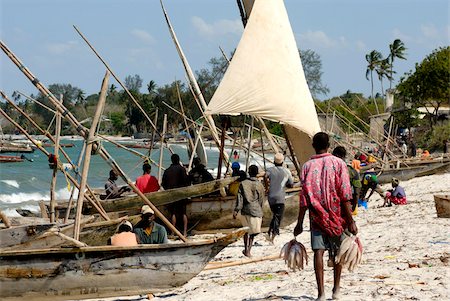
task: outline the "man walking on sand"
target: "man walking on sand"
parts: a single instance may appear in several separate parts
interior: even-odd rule
[[[335,264],[334,258],[344,237],[344,229],[348,229],[352,234],[357,234],[357,228],[351,214],[351,204],[352,194],[347,166],[344,161],[328,153],[329,143],[329,137],[326,133],[320,132],[313,136],[313,147],[316,153],[311,159],[304,164],[302,168],[301,175],[302,191],[300,197],[300,207],[297,225],[294,230],[294,235],[296,236],[303,232],[303,223],[306,211],[310,209],[309,215],[310,219],[311,241],[312,248],[314,252],[314,266],[318,290],[318,301],[325,300],[324,287],[323,260],[324,251],[328,250],[333,263],[334,276],[333,299],[338,299],[340,295],[340,281],[342,265]]]

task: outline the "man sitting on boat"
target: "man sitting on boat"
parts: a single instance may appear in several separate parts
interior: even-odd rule
[[[134,246],[138,245],[136,234],[132,232],[133,230],[132,224],[128,221],[122,221],[118,227],[116,234],[113,235],[108,241],[108,245],[119,246]]]
[[[138,243],[141,244],[158,244],[167,243],[167,231],[163,226],[159,224],[154,221],[155,217],[154,212],[149,205],[144,205],[141,209],[141,219],[135,226],[134,233],[136,234]]]
[[[112,199],[120,197],[123,193],[131,190],[128,186],[123,186],[119,188],[115,182],[118,178],[117,174],[114,170],[110,170],[109,174],[109,178],[107,182],[105,184],[105,192],[106,196],[105,199]]]
[[[155,177],[150,174],[151,172],[151,165],[147,163],[144,163],[142,169],[143,167],[143,175],[137,178],[136,181],[136,185],[139,190],[143,193],[148,193],[157,191],[161,188],[156,177]]]
[[[201,162],[200,158],[196,157],[193,160],[193,167],[189,173],[189,180],[191,184],[196,185],[194,184],[199,184],[209,182],[214,180],[213,176],[207,171],[205,167]]]
[[[229,185],[228,191],[229,195],[237,196],[239,187],[241,181],[240,180],[236,180]],[[231,176],[233,177],[240,176],[240,166],[239,162],[233,162],[231,166],[232,170],[232,172]]]
[[[263,210],[262,208],[265,197],[265,191],[264,187],[257,178],[258,168],[256,165],[251,165],[248,170],[250,179],[246,179],[240,183],[238,194],[234,211],[233,218],[236,218],[239,212],[241,212],[240,219],[244,227],[249,227],[248,231],[244,236],[244,249],[243,254],[248,257],[251,257],[251,248],[253,244],[254,237],[261,232],[261,227],[263,214]]]
[[[399,180],[396,178],[392,178],[391,184],[392,184],[393,189],[388,190],[385,197],[383,207],[386,206],[392,206],[392,202],[396,205],[407,205],[406,194],[403,188],[404,187],[399,186]]]

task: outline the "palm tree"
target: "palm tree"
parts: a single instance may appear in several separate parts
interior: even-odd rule
[[[376,71],[377,74],[381,84],[382,95],[384,96],[385,94],[383,82],[383,78],[388,78],[386,79],[391,80],[392,76],[390,74],[390,66],[388,58],[384,59],[382,59],[376,67],[375,71]]]
[[[393,43],[389,45],[390,53],[388,57],[388,58],[390,65],[390,89],[392,88],[393,76],[393,63],[396,57],[397,58],[406,60],[405,56],[405,52],[407,49],[404,44],[400,39],[395,39]]]
[[[76,98],[78,104],[82,104],[83,106],[87,103],[83,102],[85,101],[85,92],[80,89],[79,89],[77,93]]]
[[[366,60],[368,63],[366,73],[366,79],[369,80],[369,76],[370,74],[371,88],[371,94],[373,101],[374,99],[376,110],[377,110],[377,114],[379,114],[378,106],[373,94],[373,72],[377,67],[382,59],[382,54],[376,50],[372,50],[369,54],[366,54]]]

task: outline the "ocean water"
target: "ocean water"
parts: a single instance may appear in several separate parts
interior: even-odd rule
[[[48,167],[48,158],[37,149],[34,153],[24,155],[29,158],[34,162],[6,163],[0,163],[0,210],[4,211],[9,215],[17,215],[14,209],[19,208],[38,211],[38,201],[50,199],[50,185],[53,171]],[[103,145],[128,176],[133,180],[142,174],[142,162],[141,158],[108,142],[103,142]],[[93,155],[91,161],[88,178],[88,184],[93,188],[103,188],[108,178],[110,167],[99,155]],[[58,171],[56,193],[57,199],[69,199],[70,193],[68,186],[68,181],[62,173]],[[208,158],[208,169],[213,175],[217,175],[217,167],[219,152],[216,147],[206,147]],[[75,143],[74,147],[64,149],[75,163],[82,148],[83,140],[62,140],[61,143]],[[175,153],[179,154],[182,162],[186,164],[190,161],[185,144],[169,144]],[[164,148],[163,161],[163,166],[167,168],[170,164],[170,151]],[[159,148],[152,152],[151,158],[155,161],[159,162]],[[245,169],[245,153],[240,151],[240,165]],[[261,166],[262,161],[259,157],[251,158],[251,164],[255,163]],[[158,170],[157,166],[152,166],[152,175],[158,176]],[[144,154],[146,149],[134,149]],[[125,185],[119,177],[118,185]],[[64,157],[60,155],[62,162],[67,163]],[[49,152],[53,153],[53,148],[47,148]],[[71,175],[76,176],[72,170]],[[226,168],[222,168],[223,173]]]

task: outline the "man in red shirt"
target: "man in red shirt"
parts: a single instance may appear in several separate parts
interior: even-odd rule
[[[329,250],[334,269],[334,276],[333,299],[339,298],[340,280],[342,265],[335,264],[334,258],[344,237],[343,236],[344,229],[348,229],[352,234],[357,234],[357,228],[351,214],[351,206],[352,192],[349,179],[348,169],[344,161],[328,153],[329,143],[329,137],[326,133],[320,132],[314,135],[312,145],[317,154],[313,156],[302,167],[301,177],[302,189],[300,196],[300,207],[297,225],[294,230],[294,235],[296,236],[303,232],[303,222],[307,208],[309,210],[311,237],[311,243],[314,254],[314,266],[318,288],[318,296],[317,300],[325,300],[324,287],[323,262],[324,251]]]
[[[155,177],[150,175],[151,171],[151,165],[147,163],[146,163],[144,164],[143,165],[143,175],[137,178],[136,181],[136,185],[139,190],[143,193],[146,193],[158,191],[160,188],[158,181]]]

